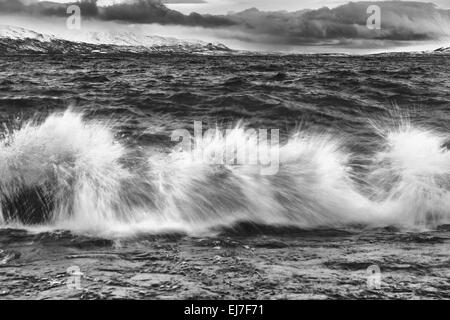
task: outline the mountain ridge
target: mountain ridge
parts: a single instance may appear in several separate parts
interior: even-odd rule
[[[92,32],[80,33],[80,36],[70,39],[59,37],[53,35],[40,33],[32,30],[20,27],[4,25],[0,25],[0,53],[5,54],[46,54],[68,53],[73,54],[78,53],[82,54],[95,53],[183,53],[206,54],[217,54],[230,52],[233,51],[221,43],[209,43],[198,40],[185,40],[169,37],[150,35],[135,34],[131,32]]]
[[[433,51],[436,53],[450,53],[450,47],[442,47],[440,48],[439,48]]]

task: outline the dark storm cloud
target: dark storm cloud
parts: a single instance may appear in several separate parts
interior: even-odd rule
[[[106,7],[100,7],[98,17],[103,20],[109,20],[126,21],[136,23],[149,23],[172,24],[198,26],[210,27],[227,26],[234,24],[232,21],[224,17],[209,15],[201,15],[196,13],[192,13],[189,15],[185,15],[177,11],[169,9],[158,0],[135,0]]]
[[[256,9],[251,9],[235,14],[227,16],[252,34],[258,35],[260,41],[274,42],[290,44],[299,44],[319,42],[330,40],[338,40],[344,42],[349,39],[408,40],[419,40],[434,39],[450,35],[450,10],[441,10],[431,3],[390,1],[386,2],[365,2],[351,3],[331,9],[325,7],[317,10],[307,10],[295,12],[262,12]],[[367,26],[367,19],[370,15],[366,9],[371,5],[378,5],[381,10],[381,30],[370,30]]]
[[[0,11],[6,13],[18,12],[25,11],[25,6],[21,1],[17,0],[0,0]]]
[[[189,15],[185,15],[177,11],[168,8],[158,0],[132,0],[124,1],[120,3],[103,7],[98,6],[96,0],[84,0],[72,2],[80,7],[83,17],[94,18],[99,20],[112,21],[110,20],[134,23],[152,23],[182,25],[210,27],[229,26],[235,24],[225,17],[209,15],[202,15],[195,13]],[[66,10],[69,4],[65,4],[49,2],[43,2],[20,0],[0,0],[0,12],[30,14],[49,16],[67,16]]]
[[[65,4],[52,2],[40,2],[36,0],[0,0],[0,13],[4,13],[27,14],[35,15],[52,16],[52,15],[59,16],[67,16],[66,10],[69,4]],[[84,15],[89,16],[96,16],[98,12],[97,8],[96,1],[85,0],[77,4],[81,7],[81,8]]]

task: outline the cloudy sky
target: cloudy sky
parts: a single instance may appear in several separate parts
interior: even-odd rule
[[[97,0],[85,0],[93,3],[80,5],[83,17],[83,30],[74,35],[80,40],[80,33],[100,29],[104,31],[130,31],[136,33],[153,34],[183,38],[193,38],[211,42],[220,42],[234,49],[281,51],[307,51],[348,52],[352,50],[367,50],[374,52],[406,48],[433,48],[450,45],[450,0],[433,0],[433,2],[389,1],[350,2],[339,0]],[[54,34],[67,33],[65,21],[67,19],[66,6],[59,3],[75,2],[72,0],[59,0],[40,2],[36,0],[0,0],[0,20],[2,24],[14,24],[40,31],[50,31]],[[377,4],[381,10],[381,28],[374,30],[367,27],[368,7],[372,4]]]
[[[185,13],[189,13],[193,11],[201,13],[224,14],[230,11],[240,11],[248,8],[255,7],[261,10],[272,11],[283,10],[292,11],[304,9],[317,9],[324,6],[333,7],[347,3],[350,1],[334,0],[204,0],[203,3],[182,3],[170,4],[167,6]],[[430,2],[432,2],[443,8],[450,8],[450,0],[435,0]],[[184,1],[180,0],[167,1],[170,2],[189,2],[189,0]],[[112,0],[104,0],[106,3]]]
[[[241,11],[253,7],[267,11],[276,11],[281,10],[294,11],[304,9],[316,9],[324,6],[333,7],[347,3],[350,1],[336,0],[164,0],[168,7],[179,11],[188,14],[192,12],[216,14],[225,14],[231,11]],[[426,2],[432,2],[444,9],[445,8],[450,9],[450,0],[434,0]],[[98,0],[98,5],[108,5],[122,1],[120,0]],[[58,2],[73,2],[73,0],[55,0]],[[43,2],[48,0],[39,0]]]

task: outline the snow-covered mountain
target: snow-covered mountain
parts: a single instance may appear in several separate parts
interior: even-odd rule
[[[0,26],[0,53],[5,53],[9,54],[20,53],[28,54],[33,53],[128,53],[193,53],[204,54],[228,52],[232,50],[221,44],[206,43],[198,40],[181,40],[181,39],[152,35],[136,34],[132,32],[81,32],[68,38],[39,33],[28,29],[12,26]]]
[[[438,53],[450,53],[450,47],[442,47],[437,49],[433,52]]]
[[[3,25],[0,25],[0,38],[6,38],[18,40],[25,39],[33,39],[41,41],[49,41],[54,40],[54,37],[49,35],[45,35],[31,30],[19,27]]]
[[[79,38],[74,38],[79,42],[84,42],[94,44],[105,44],[123,46],[143,46],[147,47],[180,46],[187,47],[191,46],[198,47],[204,47],[208,46],[208,43],[198,40],[185,40],[169,37],[163,37],[155,35],[151,35],[139,34],[128,31],[122,32],[116,32],[112,31],[110,32],[93,32],[79,33]]]

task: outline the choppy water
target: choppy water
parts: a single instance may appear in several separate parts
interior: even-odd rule
[[[3,225],[44,229],[51,228],[106,232],[158,232],[168,229],[199,233],[244,222],[261,225],[313,228],[325,227],[338,228],[359,225],[381,226],[392,225],[407,229],[433,229],[450,222],[450,166],[449,135],[450,105],[449,55],[392,55],[347,57],[333,56],[302,56],[222,57],[190,56],[70,57],[58,56],[2,57],[0,65],[0,104],[3,129],[0,151],[0,195]],[[193,129],[194,121],[203,121],[204,128],[234,128],[231,143],[246,144],[251,151],[259,147],[243,128],[279,129],[281,134],[280,167],[276,174],[263,177],[253,165],[213,165],[196,160],[191,153],[180,152],[169,138],[174,129]],[[224,148],[229,142],[216,135],[206,140],[204,147],[212,151]]]

